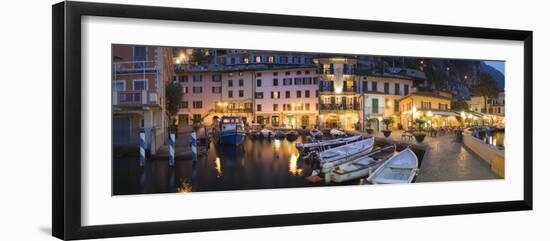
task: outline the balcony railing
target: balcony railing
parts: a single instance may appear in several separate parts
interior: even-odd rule
[[[354,87],[356,86],[350,86],[352,87],[347,86],[349,87],[343,87],[342,91],[345,92],[355,92],[358,90]]]
[[[145,73],[156,72],[159,68],[156,61],[128,61],[126,62],[117,62],[113,63],[113,72],[118,73],[116,74],[131,73]]]
[[[158,93],[154,91],[149,91],[143,90],[139,91],[135,91],[117,91],[113,92],[113,105],[120,106],[141,106],[145,105],[150,106],[161,105],[160,101],[160,97]]]
[[[331,75],[335,73],[334,69],[330,68],[326,69],[321,69],[320,73],[327,75]],[[347,75],[352,75],[356,74],[356,71],[354,69],[350,70],[343,69],[342,74]]]
[[[231,108],[215,107],[214,110],[215,112],[220,113],[252,113],[252,108]]]
[[[321,104],[320,106],[320,110],[360,110],[360,105],[358,104],[346,105],[348,104]]]

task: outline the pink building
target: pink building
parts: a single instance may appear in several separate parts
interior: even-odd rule
[[[315,67],[298,67],[276,68],[268,70],[255,71],[254,88],[254,115],[257,123],[270,127],[301,128],[303,127],[310,128],[315,126],[317,122],[318,110],[318,75]]]
[[[205,68],[200,66],[183,65],[176,67],[175,80],[181,83],[183,95],[178,114],[178,118],[177,121],[179,126],[186,126],[201,122],[206,125],[212,125],[214,117],[219,117],[218,109],[221,105],[222,95],[222,75],[225,73],[215,71],[215,67]]]

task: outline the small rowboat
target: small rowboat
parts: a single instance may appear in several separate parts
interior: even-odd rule
[[[358,158],[352,161],[348,162],[336,167],[330,174],[331,178],[331,181],[338,183],[344,182],[365,177],[369,175],[381,165],[385,160],[386,162],[388,156],[393,154],[395,150],[395,144],[390,146],[386,147],[370,153],[364,156]]]
[[[296,148],[303,153],[307,153],[314,150],[319,150],[328,149],[332,148],[351,143],[357,141],[361,139],[361,136],[357,135],[355,136],[347,137],[321,141],[306,143],[298,143],[296,144]]]
[[[335,166],[352,160],[360,156],[364,155],[368,153],[373,149],[374,143],[374,138],[369,138],[355,142],[324,151],[319,154],[319,161],[324,170],[326,165],[329,169]]]
[[[405,183],[411,183],[416,175],[418,168],[418,159],[416,155],[410,148],[406,148],[406,149],[400,152],[396,155],[392,157],[375,170],[367,179],[367,181],[373,184],[382,184]]]

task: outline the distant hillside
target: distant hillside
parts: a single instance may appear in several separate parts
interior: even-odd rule
[[[505,84],[505,76],[499,71],[493,67],[488,65],[483,62],[482,61],[480,66],[482,71],[488,74],[496,80],[498,84],[499,90],[504,90]]]

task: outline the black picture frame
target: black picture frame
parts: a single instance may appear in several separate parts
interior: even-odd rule
[[[192,9],[80,2],[61,2],[52,6],[53,38],[52,42],[53,82],[52,158],[53,162],[52,229],[53,236],[63,239],[81,239],[160,234],[267,227],[375,220],[495,212],[526,210],[532,210],[533,199],[532,178],[532,149],[533,57],[533,31],[527,31],[451,26],[315,17]],[[82,226],[81,221],[81,125],[81,22],[82,16],[94,16],[218,23],[338,30],[363,31],[369,32],[474,38],[523,41],[524,45],[524,188],[523,199],[498,202],[470,203],[447,205],[326,212],[257,216],[143,223],[136,219],[136,223],[92,226]]]

